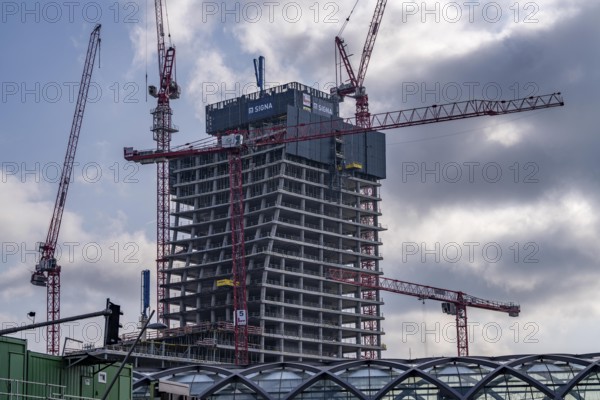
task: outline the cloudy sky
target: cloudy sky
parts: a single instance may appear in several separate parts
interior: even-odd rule
[[[482,118],[387,131],[387,176],[382,189],[384,273],[388,277],[462,291],[485,298],[520,302],[522,310],[520,318],[470,309],[471,354],[548,353],[596,353],[600,318],[597,244],[600,238],[598,178],[596,108],[600,69],[595,43],[600,36],[597,20],[600,4],[575,0],[450,2],[444,1],[388,2],[366,80],[371,112],[383,112],[472,99],[507,99],[562,91],[566,107],[491,118]],[[89,35],[96,22],[102,23],[100,69],[95,68],[59,242],[62,271],[62,317],[103,309],[107,296],[124,307],[125,329],[131,331],[139,315],[140,270],[155,267],[155,167],[127,164],[122,157],[122,147],[152,148],[150,111],[156,100],[146,97],[146,84],[157,84],[156,44],[152,1],[3,2],[0,29],[1,70],[0,139],[0,242],[2,246],[0,277],[0,319],[4,327],[28,322],[27,313],[35,310],[38,322],[45,319],[46,291],[28,283],[36,260],[36,242],[45,240],[71,123]],[[263,54],[267,60],[267,83],[271,86],[296,80],[326,91],[335,81],[334,40],[355,1],[208,2],[168,0],[169,29],[177,49],[177,79],[182,87],[182,98],[173,103],[174,121],[181,131],[172,138],[175,145],[205,137],[205,105],[255,90],[252,59]],[[456,351],[453,318],[441,313],[440,303],[384,293],[386,357],[453,355]],[[376,1],[360,0],[343,35],[356,66]],[[100,340],[102,319],[66,325],[63,335],[87,342]],[[32,349],[43,351],[46,344],[38,331],[17,335],[28,338]],[[353,115],[352,100],[342,104],[343,116]]]

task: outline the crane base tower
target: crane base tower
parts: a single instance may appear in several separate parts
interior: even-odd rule
[[[355,269],[375,278],[380,274],[381,244],[380,180],[385,179],[385,136],[380,131],[315,140],[250,148],[241,156],[246,274],[248,341],[249,362],[262,362],[320,360],[346,358],[380,358],[383,351],[381,301],[379,290],[354,286],[328,279],[328,269],[333,268]],[[171,226],[172,238],[165,287],[166,319],[170,324],[194,330],[200,358],[226,360],[235,358],[234,316],[230,200],[229,160],[226,152],[193,155],[170,161],[170,188],[173,209]],[[252,131],[264,127],[289,127],[338,117],[338,105],[330,95],[295,82],[206,106],[207,133],[220,137],[236,130]]]

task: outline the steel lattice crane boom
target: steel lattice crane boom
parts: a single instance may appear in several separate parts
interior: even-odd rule
[[[520,99],[491,101],[487,100],[472,100],[418,108],[373,114],[369,117],[371,126],[367,128],[355,125],[356,117],[340,118],[311,123],[306,123],[294,126],[273,126],[253,129],[251,137],[246,130],[237,130],[221,136],[212,143],[203,142],[203,146],[181,146],[171,151],[145,150],[139,151],[129,147],[124,148],[124,155],[126,160],[145,164],[165,161],[171,159],[202,154],[226,151],[233,152],[238,149],[304,141],[399,128],[485,116],[495,116],[564,106],[563,95],[559,92],[546,95],[525,97]]]
[[[462,292],[422,285],[414,283],[392,279],[356,271],[337,269],[330,269],[328,277],[333,280],[359,286],[365,288],[382,290],[395,293],[416,297],[422,300],[429,299],[443,302],[442,309],[444,313],[455,315],[457,336],[457,348],[458,356],[469,356],[468,340],[467,307],[477,308],[507,313],[510,317],[517,317],[520,312],[520,306],[512,302],[502,302],[483,299]]]
[[[175,48],[170,46],[166,49],[163,19],[163,6],[161,0],[155,0],[155,8],[157,39],[159,82],[159,87],[149,86],[149,94],[157,99],[157,107],[151,111],[153,118],[152,130],[157,152],[166,152],[170,151],[171,135],[178,131],[172,123],[172,110],[170,106],[170,100],[180,98],[180,88],[174,79],[175,71]],[[157,165],[157,251],[156,260],[157,282],[157,319],[164,322],[165,304],[162,300],[165,298],[166,268],[167,263],[165,257],[168,253],[169,229],[169,178],[168,163],[160,161]]]
[[[37,286],[47,286],[47,321],[54,321],[60,319],[60,277],[61,267],[57,265],[57,261],[55,257],[55,252],[64,209],[72,173],[77,146],[85,109],[96,53],[100,43],[100,24],[97,24],[91,33],[73,119],[68,143],[52,217],[46,240],[45,242],[39,244],[40,258],[31,277],[31,283]],[[47,353],[58,356],[60,344],[60,335],[59,324],[47,326]]]
[[[356,126],[369,127],[370,119],[368,100],[368,96],[363,85],[369,63],[387,2],[387,0],[379,0],[376,5],[362,53],[358,72],[355,74],[349,59],[344,41],[339,35],[335,37],[335,43],[339,53],[342,62],[348,75],[349,83],[340,84],[340,86],[331,89],[332,94],[337,94],[341,101],[345,96],[354,97],[356,101]]]
[[[474,100],[371,115],[368,127],[356,126],[357,118],[342,119],[338,118],[320,122],[287,127],[283,125],[257,129],[250,132],[240,130],[223,135],[215,139],[216,142],[199,147],[190,146],[168,151],[154,150],[138,151],[129,146],[124,149],[124,158],[129,161],[133,161],[145,164],[183,157],[218,152],[228,152],[229,158],[230,192],[230,211],[232,231],[232,255],[234,302],[234,310],[236,315],[235,334],[235,362],[239,365],[248,364],[248,328],[246,324],[247,309],[246,298],[246,270],[244,248],[243,204],[241,154],[250,148],[311,140],[441,122],[483,116],[493,116],[563,106],[564,103],[560,92],[548,95],[527,97],[522,99],[506,101],[494,101]]]

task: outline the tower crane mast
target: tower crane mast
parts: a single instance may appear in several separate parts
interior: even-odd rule
[[[341,60],[348,75],[349,83],[341,84],[337,87],[331,89],[332,94],[336,94],[341,99],[346,96],[354,97],[356,101],[356,126],[369,127],[370,119],[368,100],[368,96],[363,85],[367,70],[380,26],[387,2],[387,0],[378,0],[370,25],[362,53],[358,70],[356,74],[353,69],[346,51],[346,45],[343,39],[339,35],[335,37],[335,43],[340,55]]]
[[[353,271],[338,269],[329,269],[329,278],[333,280],[370,289],[376,289],[416,297],[422,300],[429,299],[443,302],[442,309],[444,313],[455,315],[457,336],[457,348],[458,356],[469,356],[468,340],[467,307],[477,308],[508,313],[510,317],[517,317],[520,312],[520,307],[517,303],[487,300],[470,295],[463,292],[444,289],[368,274],[358,271]]]
[[[100,31],[101,25],[97,24],[91,33],[86,56],[67,148],[63,164],[59,185],[49,229],[45,242],[39,244],[40,258],[31,277],[31,284],[38,286],[45,286],[47,290],[47,321],[54,321],[60,319],[60,292],[61,288],[60,279],[61,267],[57,265],[55,253],[68,191],[71,178],[78,141],[84,114],[96,53],[100,43]],[[54,355],[59,355],[60,339],[59,324],[48,325],[47,332],[47,353]]]
[[[368,127],[357,126],[360,117],[344,119],[338,118],[289,127],[282,125],[258,128],[251,132],[240,130],[227,132],[216,138],[214,143],[197,147],[191,146],[183,147],[173,150],[135,150],[131,147],[124,148],[124,156],[126,160],[146,164],[155,162],[163,164],[165,160],[210,153],[227,152],[229,157],[230,195],[230,209],[232,244],[232,265],[234,300],[235,326],[235,364],[240,365],[248,364],[248,339],[246,291],[246,272],[244,248],[243,201],[241,155],[249,149],[272,145],[333,137],[455,120],[483,116],[493,116],[563,106],[564,102],[560,93],[554,93],[549,95],[528,97],[522,99],[507,101],[495,101],[475,100],[369,115]]]
[[[155,8],[157,39],[157,49],[159,80],[159,87],[149,86],[148,90],[150,95],[157,98],[157,107],[151,111],[153,118],[152,130],[157,152],[166,152],[170,151],[171,135],[179,130],[172,124],[172,111],[169,100],[180,98],[180,88],[174,79],[175,61],[175,46],[166,47],[163,18],[163,4],[161,0],[154,0]],[[157,250],[156,261],[157,283],[157,320],[164,322],[165,306],[163,300],[165,296],[166,270],[167,262],[165,257],[168,253],[169,229],[169,179],[168,162],[157,162]]]

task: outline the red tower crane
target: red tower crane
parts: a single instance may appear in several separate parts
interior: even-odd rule
[[[420,125],[483,116],[492,116],[562,106],[564,103],[560,92],[548,95],[527,97],[522,99],[506,101],[492,101],[476,100],[370,115],[367,127],[356,126],[356,118],[335,119],[289,127],[281,125],[255,129],[251,132],[239,130],[216,137],[215,142],[198,147],[191,146],[178,148],[171,151],[157,150],[136,151],[131,147],[124,148],[124,156],[126,160],[144,164],[189,156],[219,152],[227,152],[229,157],[230,195],[230,213],[232,232],[232,264],[235,319],[235,361],[238,366],[248,364],[248,328],[246,324],[247,309],[246,298],[246,271],[244,247],[243,201],[241,155],[249,149],[264,146],[334,137],[374,131]]]
[[[353,271],[337,269],[329,269],[329,277],[333,280],[359,286],[365,288],[381,290],[416,297],[422,300],[429,299],[443,302],[442,309],[444,313],[455,315],[456,319],[457,343],[458,356],[469,356],[468,340],[467,307],[477,308],[508,313],[512,317],[517,317],[520,312],[520,306],[512,302],[501,302],[482,299],[462,292],[422,285],[364,273],[357,271]]]
[[[166,152],[170,151],[171,135],[178,131],[172,123],[172,110],[170,106],[170,100],[180,98],[180,88],[174,79],[175,71],[175,49],[172,45],[166,49],[163,19],[163,6],[161,0],[155,0],[155,7],[157,38],[159,82],[159,87],[149,86],[149,94],[157,99],[157,107],[151,111],[153,122],[151,129],[153,133],[153,140],[157,143],[156,148],[157,152]],[[169,229],[169,179],[168,162],[157,162],[157,242],[156,268],[157,276],[157,320],[164,322],[165,304],[162,300],[165,298],[166,267],[167,263],[165,257],[168,253]]]
[[[54,321],[60,319],[60,277],[61,267],[57,265],[57,261],[55,257],[55,251],[73,168],[75,156],[90,84],[96,52],[100,44],[100,24],[97,24],[91,33],[77,100],[66,153],[53,212],[47,236],[46,241],[39,244],[40,258],[31,277],[31,283],[37,286],[47,286],[47,321]],[[47,332],[47,352],[54,355],[58,355],[60,346],[60,335],[59,324],[48,325]]]
[[[335,95],[338,101],[343,101],[345,96],[353,97],[356,101],[355,124],[360,127],[370,128],[371,124],[368,102],[368,96],[363,85],[369,63],[384,12],[387,0],[378,0],[375,9],[364,46],[357,75],[355,74],[346,51],[346,45],[341,35],[351,17],[349,15],[339,33],[335,38],[335,43],[341,59],[341,63],[345,68],[349,81],[331,89],[331,93]],[[361,260],[361,269],[374,272],[376,264],[372,258],[368,257]],[[361,312],[367,315],[375,315],[378,307],[369,302],[363,305]],[[375,331],[377,322],[374,318],[362,322],[363,328],[368,331]],[[377,341],[377,335],[364,335],[363,339],[366,345],[375,346]],[[373,290],[366,290],[360,293],[364,299],[371,300],[376,299],[377,293]],[[364,351],[364,357],[370,359],[375,358],[375,350]],[[375,246],[365,246],[365,252],[370,255],[375,255]],[[374,240],[374,232],[366,232],[366,239]],[[339,79],[336,67],[336,83],[341,81],[342,73],[340,64]],[[373,222],[373,216],[369,216],[365,222],[369,224]]]
[[[331,89],[331,94],[337,94],[342,101],[345,96],[354,97],[356,101],[356,126],[369,127],[370,119],[368,100],[368,96],[363,85],[369,63],[386,5],[387,0],[379,0],[376,5],[375,9],[364,46],[358,71],[356,75],[353,69],[346,51],[346,45],[340,36],[343,30],[335,37],[335,43],[340,55],[341,61],[344,66],[348,76],[349,82],[341,84],[337,87]]]

